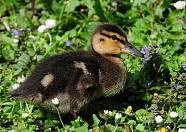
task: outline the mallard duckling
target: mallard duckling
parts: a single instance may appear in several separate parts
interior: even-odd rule
[[[83,106],[84,107],[87,104],[93,99],[103,96],[112,96],[118,93],[122,90],[125,85],[127,74],[127,72],[122,60],[115,55],[117,54],[126,53],[142,57],[143,55],[134,47],[128,42],[126,37],[124,33],[120,28],[115,25],[109,24],[102,24],[97,27],[94,31],[92,35],[91,43],[92,47],[92,52],[72,52],[64,53],[60,55],[56,55],[49,58],[38,64],[33,72],[19,88],[11,92],[11,95],[17,98],[37,103],[45,108],[50,111],[55,111],[56,106],[52,103],[52,99],[56,99],[59,100],[58,109],[61,113],[72,113],[75,117]]]

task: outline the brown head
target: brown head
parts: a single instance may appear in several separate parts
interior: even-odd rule
[[[128,42],[126,36],[122,30],[117,26],[112,24],[101,24],[103,25],[99,25],[94,31],[92,35],[92,47],[95,52],[102,55],[112,55],[122,53],[127,53],[129,54],[138,56],[143,57],[143,54],[140,52],[133,46]]]

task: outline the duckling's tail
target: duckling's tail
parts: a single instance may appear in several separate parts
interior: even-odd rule
[[[8,96],[14,97],[18,99],[24,99],[34,96],[36,93],[36,91],[34,91],[29,88],[27,88],[23,85],[21,85],[21,86],[7,94],[10,95]]]
[[[20,89],[16,89],[14,90],[7,94],[12,97],[18,98],[22,99],[20,98],[25,98],[25,96],[24,92]]]
[[[14,97],[18,99],[23,99],[27,97],[27,94],[23,91],[20,89],[16,89],[7,94],[10,95],[8,96]]]

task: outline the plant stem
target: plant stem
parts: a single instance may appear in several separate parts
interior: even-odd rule
[[[176,123],[174,123],[174,126],[172,132],[175,132],[176,128]]]
[[[56,107],[57,112],[61,123],[64,129],[64,124],[60,115],[58,108]]]

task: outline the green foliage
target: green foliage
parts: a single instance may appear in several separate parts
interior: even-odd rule
[[[140,123],[149,123],[149,121],[153,118],[153,114],[152,113],[147,111],[148,110],[140,109],[138,110],[137,110],[135,114],[136,118],[136,120]]]
[[[136,127],[137,132],[138,131],[143,132],[145,131],[145,126],[144,128],[143,124],[138,124]]]
[[[100,124],[100,120],[98,118],[94,113],[93,116],[93,122],[94,122],[93,126],[98,126]]]
[[[35,0],[35,9],[32,9],[32,2],[29,0],[0,0],[0,84],[0,131],[6,131],[10,130],[21,131],[77,131],[81,132],[94,131],[119,132],[123,131],[130,132],[128,131],[143,132],[160,131],[161,128],[165,128],[169,131],[176,131],[180,128],[186,128],[186,98],[185,94],[186,82],[186,68],[182,67],[186,60],[186,9],[176,10],[172,4],[176,1],[166,0],[162,1],[152,0],[130,0],[125,1],[99,0],[92,1],[88,0]],[[111,111],[99,111],[99,114],[93,114],[91,120],[86,121],[80,117],[70,122],[65,123],[65,127],[63,128],[57,116],[46,116],[42,109],[34,105],[12,99],[7,94],[18,81],[21,76],[28,76],[37,63],[51,55],[58,54],[68,51],[83,50],[90,50],[90,35],[94,27],[103,22],[108,23],[114,23],[122,27],[127,35],[128,41],[140,49],[146,45],[148,49],[143,60],[131,56],[119,55],[124,61],[129,72],[126,89],[120,98],[120,106]],[[45,29],[42,33],[37,30],[41,25],[45,25],[46,19],[52,19],[56,21],[55,27]],[[178,112],[178,117],[172,119],[169,114],[173,111]],[[163,119],[162,123],[157,123],[155,118],[159,114]],[[127,108],[128,104],[133,107]],[[121,117],[117,118],[118,112]]]

